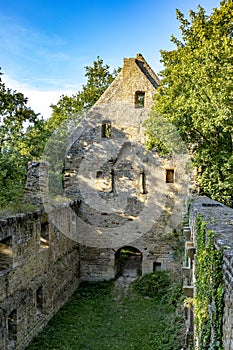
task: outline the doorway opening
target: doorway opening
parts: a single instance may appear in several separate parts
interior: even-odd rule
[[[115,253],[115,276],[118,277],[122,276],[127,277],[132,277],[137,278],[137,277],[142,275],[142,253],[136,248],[130,246],[126,246],[121,248]]]

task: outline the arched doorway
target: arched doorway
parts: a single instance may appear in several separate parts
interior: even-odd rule
[[[126,277],[131,277],[136,278],[137,276],[141,276],[142,272],[142,253],[136,248],[129,246],[124,246],[116,251],[115,256],[115,277],[125,276]]]

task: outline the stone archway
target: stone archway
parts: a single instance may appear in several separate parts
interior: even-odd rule
[[[115,256],[115,277],[121,277],[119,276],[135,278],[142,275],[142,254],[137,248],[130,246],[124,246],[116,251]]]

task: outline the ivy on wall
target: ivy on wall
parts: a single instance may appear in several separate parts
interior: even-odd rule
[[[195,305],[196,331],[198,348],[204,350],[223,350],[222,339],[222,329],[223,307],[223,295],[224,291],[223,274],[223,266],[222,251],[216,248],[214,243],[214,239],[216,236],[213,231],[206,230],[206,224],[203,219],[202,215],[199,214],[196,222],[196,270],[195,274],[196,278],[195,286],[196,290],[196,294],[194,303]]]

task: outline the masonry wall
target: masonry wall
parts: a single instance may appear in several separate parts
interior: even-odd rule
[[[78,238],[81,248],[81,278],[91,280],[110,279],[115,277],[116,269],[116,252],[123,247],[133,247],[142,253],[142,273],[152,272],[156,268],[176,270],[180,267],[179,242],[181,234],[182,211],[184,207],[186,196],[189,192],[189,176],[186,172],[187,155],[174,153],[168,157],[160,157],[154,152],[146,150],[143,122],[149,117],[149,111],[153,104],[153,96],[157,93],[156,88],[160,82],[142,56],[138,54],[136,58],[125,58],[123,69],[114,81],[97,102],[70,137],[73,141],[67,153],[65,161],[64,184],[65,196],[72,200],[78,200],[80,204],[77,212]],[[135,102],[135,96],[137,92],[144,93],[144,108],[140,108]]]
[[[136,105],[135,100],[135,95],[136,91],[145,93],[145,100],[144,107],[149,109],[154,105],[153,97],[156,93],[156,89],[160,83],[159,79],[155,73],[152,70],[145,60],[141,54],[137,54],[136,58],[124,58],[124,64],[122,70],[118,75],[111,85],[103,94],[94,106],[104,105],[103,104],[119,103],[134,106]]]
[[[69,298],[78,285],[80,280],[94,280],[113,279],[116,275],[120,250],[128,246],[142,255],[142,274],[160,269],[170,270],[180,279],[181,249],[182,241],[181,230],[182,214],[186,196],[189,192],[189,176],[186,172],[187,158],[185,154],[174,153],[168,157],[159,157],[156,152],[146,151],[143,123],[148,117],[159,80],[142,56],[138,54],[136,58],[124,58],[124,67],[118,76],[68,138],[64,169],[60,169],[64,176],[64,191],[57,202],[52,200],[49,193],[48,182],[53,167],[45,162],[33,162],[29,165],[26,189],[26,199],[31,203],[44,207],[44,211],[4,218],[0,222],[1,227],[0,238],[0,304],[0,323],[2,327],[0,342],[0,349],[23,349],[28,343]]]
[[[185,204],[185,200],[190,188],[189,183],[190,179],[186,169],[187,156],[183,154],[175,154],[170,157],[160,157],[154,152],[146,150],[144,145],[145,139],[142,123],[148,116],[146,109],[137,109],[116,104],[109,107],[101,106],[93,108],[87,119],[80,126],[82,133],[77,130],[73,132],[81,135],[75,139],[67,154],[65,164],[64,182],[65,196],[71,200],[79,200],[77,215],[78,240],[81,245],[81,278],[91,280],[110,279],[115,277],[115,253],[124,246],[130,246],[139,250],[142,254],[142,273],[152,272],[157,265],[163,269],[174,269],[177,262],[177,271],[180,266],[178,255],[180,241],[182,236],[181,231],[182,214]],[[102,125],[107,121],[111,123],[111,137],[102,137]],[[168,179],[168,171],[173,175]]]
[[[42,328],[46,325],[49,320],[70,297],[79,285],[80,269],[80,257],[78,244],[61,233],[50,221],[47,214],[39,210],[34,213],[16,215],[0,219],[0,326],[0,350],[13,349],[22,350]],[[56,215],[59,215],[65,226],[68,225],[69,217],[66,211],[67,208],[63,207],[62,210],[56,209]]]
[[[232,288],[233,270],[232,235],[233,211],[207,198],[197,198],[191,203],[189,223],[185,210],[185,200],[193,187],[186,169],[188,158],[186,154],[180,154],[174,151],[170,157],[160,157],[154,152],[146,150],[143,122],[147,119],[159,81],[142,56],[138,54],[136,58],[125,58],[122,71],[75,130],[71,134],[67,143],[64,170],[64,194],[57,203],[50,200],[48,186],[49,164],[45,162],[32,162],[29,167],[26,189],[26,197],[30,202],[45,208],[29,214],[21,214],[0,219],[0,350],[23,349],[70,297],[79,284],[79,280],[101,280],[114,278],[117,272],[119,251],[128,246],[142,255],[142,274],[160,269],[169,270],[180,279],[183,233],[185,238],[186,264],[182,269],[185,281],[184,290],[187,297],[192,297],[195,293],[195,223],[197,214],[201,213],[208,222],[211,229],[220,234],[215,243],[218,248],[229,247],[223,250],[225,286],[223,328],[224,349],[228,350],[233,349]],[[186,310],[187,331],[186,338],[187,347],[192,336],[193,326],[193,313]],[[143,108],[136,103],[137,94],[143,96]],[[181,225],[183,218],[186,222],[183,232]]]
[[[196,220],[199,213],[203,216],[203,220],[207,223],[206,230],[212,230],[216,233],[215,244],[217,249],[223,249],[223,263],[224,289],[224,300],[223,329],[223,344],[225,350],[229,350],[233,349],[233,278],[233,209],[227,207],[222,204],[210,199],[206,197],[197,197],[190,204],[189,225],[184,227],[184,234],[186,238],[186,256],[188,256],[189,261],[183,269],[183,273],[185,280],[184,291],[187,297],[195,296],[195,264],[196,228]],[[192,310],[190,309],[186,312],[187,330],[187,346],[190,341],[192,336],[194,324],[192,319],[193,317]],[[195,344],[197,349],[199,344]],[[195,309],[194,311],[194,320],[195,318]]]

